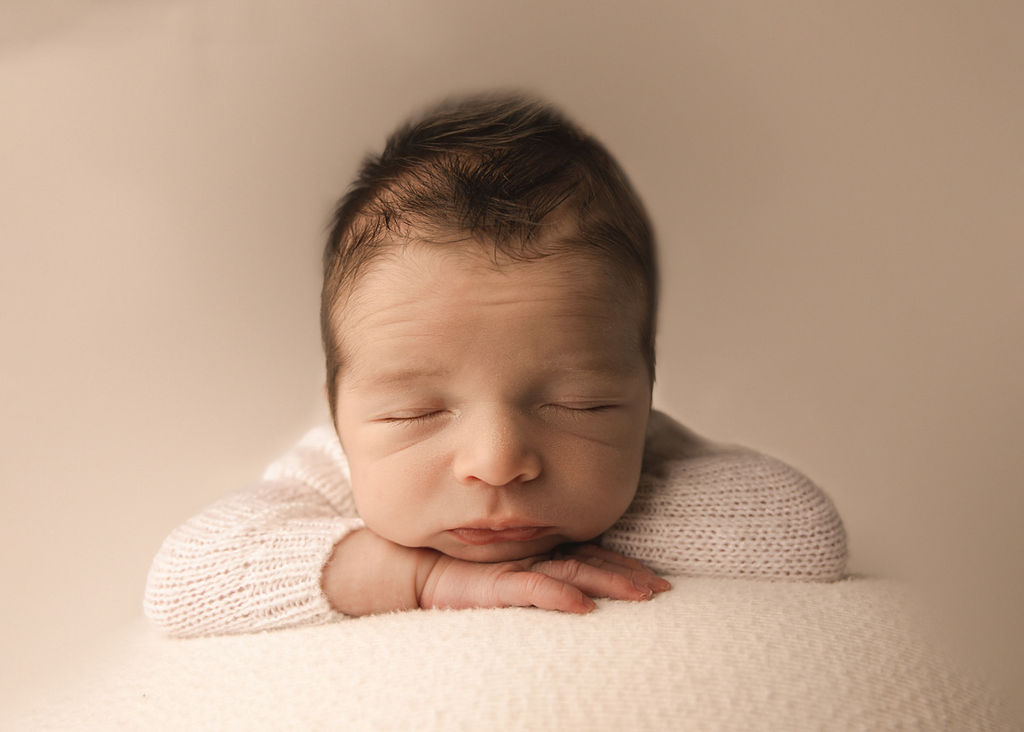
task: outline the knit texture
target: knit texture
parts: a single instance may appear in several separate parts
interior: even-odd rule
[[[150,570],[144,604],[147,616],[170,635],[193,636],[255,631],[301,624],[319,624],[344,617],[332,609],[320,587],[320,576],[335,544],[362,524],[352,499],[347,463],[333,428],[327,424],[311,431],[287,454],[268,468],[259,484],[216,503],[173,532],[163,544]],[[663,574],[738,578],[831,581],[842,578],[846,560],[845,531],[830,499],[801,473],[776,460],[741,447],[720,445],[703,439],[657,411],[650,418],[643,470],[636,496],[626,513],[602,538],[603,545],[636,558]]]
[[[603,537],[602,545],[642,561],[658,573],[739,578],[833,581],[842,578],[847,554],[844,527],[833,505],[821,489],[795,469],[775,459],[742,447],[716,445],[700,438],[661,413],[652,415],[644,468],[636,496],[626,513]]]
[[[257,631],[294,625],[324,623],[341,617],[330,605],[320,586],[320,575],[335,545],[351,531],[364,527],[357,515],[349,487],[347,464],[333,429],[325,425],[310,431],[295,447],[268,468],[257,485],[219,501],[175,530],[164,542],[150,569],[144,601],[145,614],[157,625],[172,635],[191,636]]]

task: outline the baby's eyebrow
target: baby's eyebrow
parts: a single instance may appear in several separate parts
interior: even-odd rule
[[[375,371],[355,379],[356,388],[380,388],[397,387],[421,381],[445,378],[450,372],[446,369],[413,368],[409,368]]]
[[[379,370],[360,375],[353,380],[355,388],[369,390],[402,388],[413,384],[432,381],[440,381],[452,377],[452,370],[445,368],[432,368],[414,367]],[[628,362],[612,359],[597,360],[572,363],[551,363],[548,368],[538,367],[538,374],[542,377],[568,376],[572,378],[584,378],[619,379],[631,373],[632,369]]]
[[[621,377],[630,374],[634,368],[632,364],[626,360],[608,359],[602,359],[577,363],[558,364],[552,371],[576,376]]]

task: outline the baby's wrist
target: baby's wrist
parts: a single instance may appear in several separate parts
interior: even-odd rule
[[[322,573],[321,586],[326,597],[336,611],[352,616],[413,609],[420,607],[419,599],[423,583],[441,554],[432,550],[403,547],[383,538],[368,529],[360,529],[349,534],[336,545]]]
[[[435,607],[434,593],[438,580],[444,569],[454,559],[438,551],[429,550],[432,554],[425,554],[421,559],[417,568],[416,589],[417,602],[420,608],[427,609]]]

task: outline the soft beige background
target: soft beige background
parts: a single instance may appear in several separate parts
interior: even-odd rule
[[[6,1],[0,15],[0,486],[2,490],[0,676],[5,696],[56,676],[112,629],[137,616],[147,564],[166,532],[217,496],[243,486],[322,413],[317,311],[319,246],[329,210],[361,158],[404,114],[446,92],[509,84],[537,89],[581,119],[616,152],[647,202],[662,240],[665,287],[657,401],[700,432],[770,451],[798,465],[825,486],[846,519],[855,572],[911,578],[934,593],[966,636],[1017,693],[1024,695],[1022,608],[1024,427],[1024,241],[1024,5],[1011,2],[724,3],[662,2],[274,2],[270,0]]]

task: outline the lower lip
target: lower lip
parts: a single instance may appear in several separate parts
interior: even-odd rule
[[[548,531],[548,527],[521,527],[499,530],[471,528],[452,529],[448,532],[464,543],[471,545],[482,545],[500,542],[526,542],[536,539]]]

